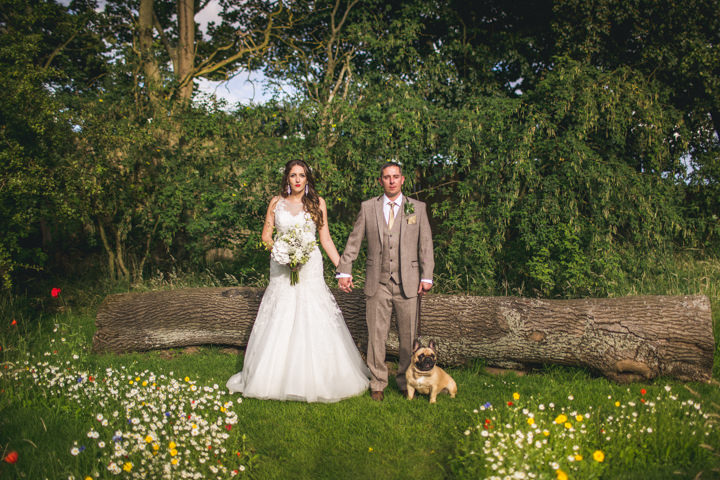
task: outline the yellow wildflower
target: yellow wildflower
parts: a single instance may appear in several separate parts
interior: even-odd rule
[[[593,459],[598,462],[603,462],[605,457],[604,453],[602,451],[598,450],[596,450],[593,454]]]
[[[560,424],[567,422],[567,417],[565,414],[561,414],[557,416],[555,420],[555,423]]]

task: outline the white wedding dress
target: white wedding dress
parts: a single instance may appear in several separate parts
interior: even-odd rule
[[[240,392],[243,396],[262,399],[293,400],[311,402],[333,402],[364,393],[369,387],[369,371],[362,359],[344,321],[341,311],[324,280],[322,256],[317,246],[311,254],[308,262],[299,269],[299,282],[290,286],[290,269],[270,259],[270,280],[261,302],[246,349],[242,371],[232,376],[226,385],[231,393]],[[299,204],[280,199],[275,209],[275,225],[280,235],[297,224],[308,223],[316,233],[314,222]]]

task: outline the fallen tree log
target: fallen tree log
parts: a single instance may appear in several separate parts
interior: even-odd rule
[[[440,348],[439,361],[448,366],[459,365],[478,357],[491,366],[513,367],[543,364],[557,364],[586,367],[616,381],[633,381],[667,375],[683,380],[710,381],[715,348],[709,299],[705,296],[641,296],[603,299],[551,300],[510,297],[482,297],[458,295],[426,295],[422,302],[421,340],[435,339]],[[93,342],[94,351],[120,353],[208,344],[246,346],[264,289],[240,287],[236,288],[202,288],[110,295],[99,307],[96,322],[97,329]],[[367,336],[364,314],[365,298],[360,290],[349,294],[333,290],[349,329],[360,350],[365,351]],[[393,326],[388,342],[388,354],[397,354],[397,332]]]

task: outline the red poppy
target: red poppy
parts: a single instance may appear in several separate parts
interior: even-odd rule
[[[228,424],[224,427],[229,431],[231,431],[232,427],[232,425]]]
[[[513,402],[512,401],[508,401],[507,404],[508,406],[512,406],[513,404]]]
[[[17,322],[14,318],[11,323],[12,326],[13,324],[13,326],[17,325]]]
[[[18,458],[18,453],[15,451],[11,451],[4,457],[4,461],[8,463],[13,464],[17,462]]]
[[[646,401],[643,397],[641,400],[640,398],[641,403],[646,403]]]
[[[56,287],[51,289],[51,296],[55,298],[57,298],[61,292],[61,289]]]
[[[646,393],[646,389],[643,388],[643,389],[640,390],[641,395],[645,395],[647,392]]]

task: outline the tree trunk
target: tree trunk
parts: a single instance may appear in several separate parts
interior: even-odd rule
[[[153,109],[158,110],[160,103],[161,75],[159,66],[153,55],[153,27],[154,19],[153,6],[154,0],[140,0],[138,15],[138,48],[143,72],[147,88],[147,92]]]
[[[195,60],[195,23],[194,19],[195,13],[195,4],[194,0],[178,0],[177,5],[178,25],[179,31],[177,53],[177,61],[174,66],[176,79],[180,85],[178,99],[184,106],[190,102],[193,90],[193,82],[192,77],[194,72]]]
[[[667,375],[684,380],[710,381],[715,349],[709,299],[704,296],[651,296],[604,299],[550,300],[509,297],[480,297],[456,295],[426,295],[422,301],[421,340],[435,339],[439,346],[439,361],[445,365],[459,365],[478,357],[495,366],[554,364],[586,367],[617,381],[633,381]],[[207,344],[246,346],[263,292],[261,288],[204,288],[110,295],[100,307],[97,315],[94,351],[124,352]],[[333,290],[351,334],[362,351],[367,342],[364,295],[359,291],[349,294]],[[397,332],[393,326],[388,341],[388,353],[396,356],[398,349]]]

